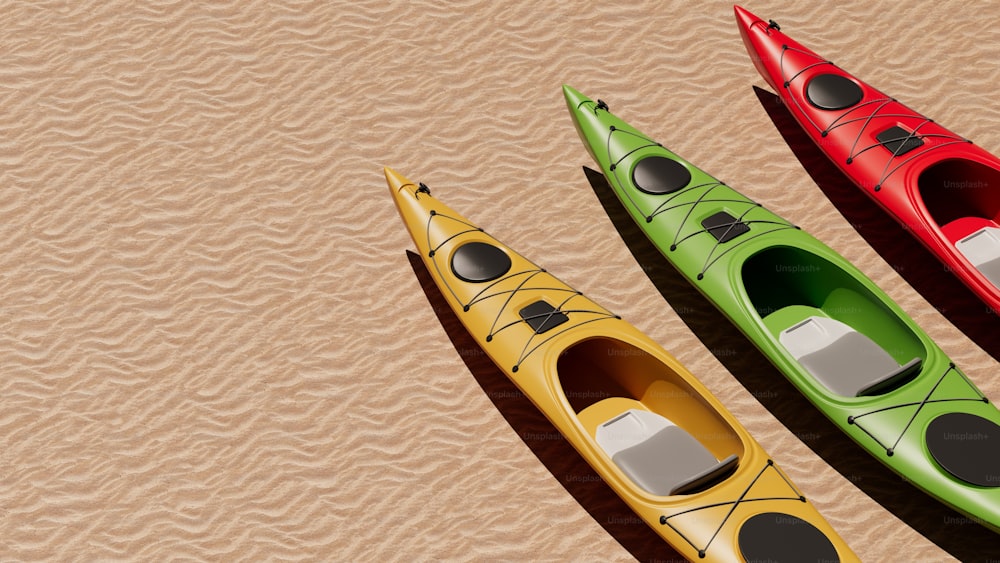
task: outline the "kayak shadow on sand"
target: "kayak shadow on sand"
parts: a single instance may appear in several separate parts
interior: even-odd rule
[[[961,561],[982,559],[996,546],[997,535],[935,500],[901,478],[870,456],[845,435],[802,395],[753,345],[735,326],[670,265],[629,216],[601,172],[583,166],[583,171],[605,211],[635,259],[657,289],[681,319],[742,385],[769,411],[797,437],[828,464],[865,493],[918,532]],[[784,462],[780,451],[768,451],[779,466]],[[852,545],[851,538],[846,538],[848,545]]]
[[[525,444],[567,491],[591,516],[600,525],[639,561],[683,562],[686,560],[649,528],[613,491],[545,417],[490,359],[466,330],[441,293],[419,255],[411,251],[406,251],[409,262],[435,314],[460,356],[487,396]],[[526,498],[524,511],[532,511],[532,499]]]
[[[995,327],[1000,320],[973,292],[966,287],[935,257],[865,194],[828,159],[803,130],[776,94],[754,86],[754,93],[788,146],[824,194],[867,243],[919,293],[961,331],[993,357],[1000,360],[1000,334]]]

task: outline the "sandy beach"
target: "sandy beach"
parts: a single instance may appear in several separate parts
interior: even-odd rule
[[[113,0],[101,3],[7,3],[0,13],[0,295],[0,560],[155,561],[673,561],[678,557],[626,507],[469,338],[432,290],[385,186],[383,165],[430,186],[435,195],[507,244],[638,327],[676,356],[722,400],[864,561],[971,561],[1000,558],[1000,537],[924,495],[862,452],[821,415],[636,233],[599,179],[566,111],[560,86],[570,84],[703,169],[810,232],[852,261],[901,304],[991,399],[1000,401],[1000,321],[820,155],[754,69],[739,36],[730,2],[528,3],[524,2],[246,2],[145,5]],[[1000,6],[984,2],[908,3],[852,0],[836,4],[761,0],[744,5],[838,65],[992,152],[1000,153]]]

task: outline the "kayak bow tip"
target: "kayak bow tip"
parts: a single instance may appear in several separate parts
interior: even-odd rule
[[[564,84],[562,88],[567,105],[571,112],[576,112],[582,104],[589,102],[593,102],[591,99],[569,85]]]
[[[415,185],[409,180],[393,169],[387,166],[386,165],[383,169],[390,191],[395,194],[401,191],[405,187],[410,186],[415,188]]]
[[[734,13],[737,20],[743,28],[749,29],[754,24],[758,22],[762,22],[763,20],[751,12],[747,10],[738,4],[734,4]]]
[[[607,130],[598,116],[595,107],[607,111],[609,107],[601,101],[596,102],[572,87],[564,84],[563,92],[572,121],[577,132],[591,156],[599,163],[603,162],[600,156],[594,152],[591,141],[591,136],[599,137],[606,134]]]

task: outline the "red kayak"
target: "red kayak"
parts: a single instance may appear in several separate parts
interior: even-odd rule
[[[780,96],[788,109],[821,150],[856,184],[933,253],[995,312],[1000,310],[1000,159],[856,78],[784,34],[774,21],[765,21],[737,5],[734,12],[745,44],[757,69]]]

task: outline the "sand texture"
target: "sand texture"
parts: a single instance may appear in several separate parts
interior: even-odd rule
[[[512,2],[260,1],[144,3],[113,0],[102,2],[6,2],[0,12],[0,560],[631,561],[677,559],[624,505],[462,331],[406,250],[414,248],[388,194],[381,167],[391,166],[537,263],[649,334],[704,379],[865,561],[937,561],[1000,558],[1000,538],[917,492],[858,449],[815,412],[737,332],[646,245],[583,167],[595,167],[574,131],[559,88],[565,83],[609,103],[615,113],[702,168],[806,229],[856,263],[907,310],[993,400],[1000,400],[1000,322],[816,153],[751,66],[728,2]],[[1000,6],[986,2],[759,2],[745,5],[834,62],[991,151],[1000,151]]]

